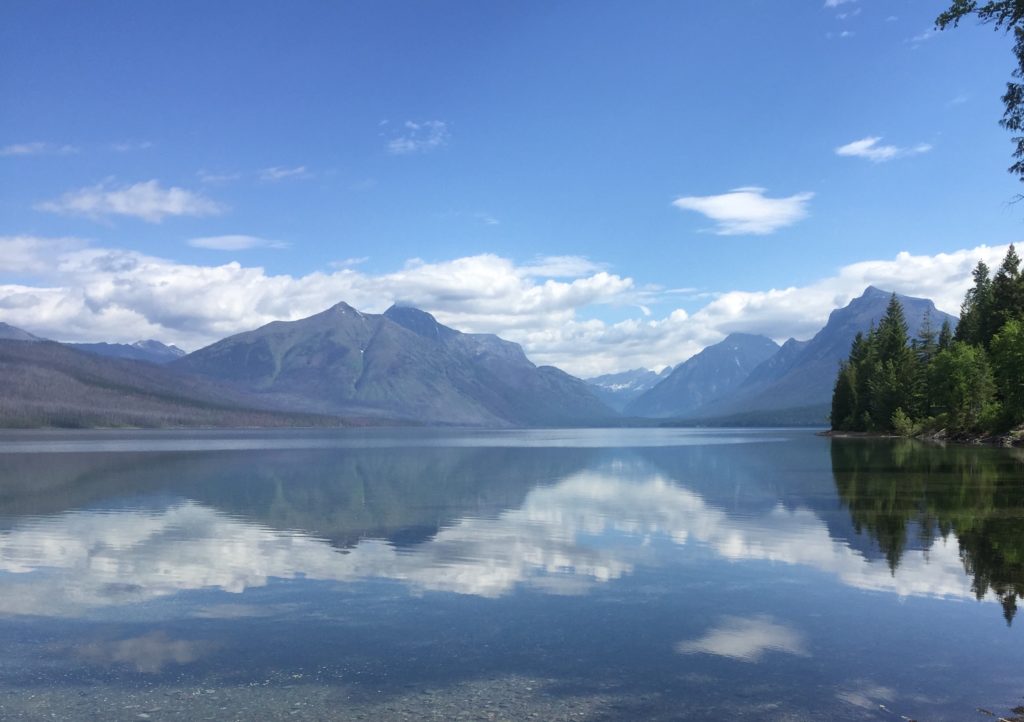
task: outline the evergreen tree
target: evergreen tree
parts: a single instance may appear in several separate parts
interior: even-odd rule
[[[991,346],[992,365],[996,384],[1002,403],[1003,412],[1009,425],[1013,426],[1024,422],[1024,321],[1014,319],[1007,322],[999,333],[992,339]]]
[[[918,335],[913,344],[915,367],[913,383],[913,394],[912,415],[919,418],[931,415],[932,399],[930,376],[928,370],[935,355],[938,351],[938,340],[939,334],[935,331],[931,321],[930,308],[925,313]]]
[[[857,407],[856,394],[855,371],[851,363],[843,362],[837,377],[832,399],[831,418],[832,427],[836,429],[853,429],[856,425],[856,411]]]
[[[938,338],[938,351],[946,350],[951,347],[955,335],[947,318],[943,323]]]
[[[957,341],[947,350],[940,352],[936,357],[931,367],[932,383],[936,396],[936,406],[944,413],[948,428],[953,431],[981,431],[998,411],[994,398],[995,386],[991,370],[984,348]]]
[[[991,315],[992,295],[992,282],[989,275],[989,268],[983,261],[979,261],[973,272],[974,285],[967,292],[961,306],[960,319],[956,331],[956,340],[976,345],[986,343],[988,330],[986,320]]]
[[[902,305],[893,292],[885,313],[879,324],[876,334],[876,340],[879,360],[883,363],[890,362],[897,364],[903,364],[910,356],[907,348],[908,338],[908,329]]]
[[[1020,260],[1012,243],[991,283],[991,310],[989,316],[989,323],[986,330],[987,336],[984,340],[986,347],[1007,321],[1024,316],[1024,286],[1021,279],[1020,268]]]

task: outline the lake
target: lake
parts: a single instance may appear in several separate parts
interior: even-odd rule
[[[403,429],[248,432],[4,432],[0,442],[0,719],[177,719],[900,720],[985,720],[1024,704],[1024,646],[1015,604],[1024,587],[1024,457],[1019,450],[933,447],[907,441],[826,439],[806,430],[702,430],[668,429],[481,431]]]

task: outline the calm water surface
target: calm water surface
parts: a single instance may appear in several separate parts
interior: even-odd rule
[[[806,431],[636,430],[4,433],[0,435],[0,719],[399,719],[988,720],[1024,703],[1024,646],[1015,604],[1024,587],[1024,457],[1018,452],[989,449],[942,449],[906,442],[824,439]]]

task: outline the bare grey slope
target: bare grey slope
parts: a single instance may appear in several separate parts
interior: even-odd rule
[[[708,347],[678,366],[663,380],[625,407],[625,413],[629,415],[656,418],[684,417],[708,402],[728,394],[746,379],[753,369],[776,353],[780,347],[768,337],[735,332],[719,343]]]
[[[339,419],[307,415],[282,413],[261,408],[261,400],[204,379],[173,372],[155,364],[100,356],[74,349],[64,344],[42,340],[0,339],[0,427],[15,428],[60,427],[84,428],[129,426],[138,427],[338,425]]]
[[[36,341],[42,341],[43,339],[19,328],[13,326],[4,322],[0,322],[0,340]]]
[[[174,362],[171,366],[225,382],[260,395],[281,408],[348,415],[368,415],[428,423],[479,425],[549,425],[584,424],[608,421],[616,414],[595,397],[585,383],[553,367],[538,367],[531,363],[518,345],[491,335],[462,333],[438,323],[431,315],[416,309],[394,306],[383,314],[364,314],[342,302],[325,311],[302,320],[274,323],[223,340]]]

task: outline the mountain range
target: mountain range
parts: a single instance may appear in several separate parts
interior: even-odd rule
[[[756,367],[776,354],[779,349],[778,344],[764,336],[741,333],[733,333],[720,342],[706,348],[686,361],[676,366],[667,377],[628,404],[624,410],[627,415],[652,418],[684,417],[712,401],[725,397],[744,381]]]
[[[128,344],[58,344],[0,322],[0,426],[46,426],[275,425],[357,423],[443,424],[477,426],[585,426],[623,424],[825,425],[836,371],[857,332],[865,332],[883,316],[891,294],[870,286],[863,295],[831,313],[825,326],[810,341],[789,340],[781,346],[766,336],[735,333],[661,374],[642,368],[582,381],[553,367],[533,365],[519,345],[493,335],[464,333],[440,324],[431,314],[396,304],[382,314],[365,314],[342,302],[314,316],[294,321],[280,321],[226,338],[190,354],[153,340]],[[954,318],[938,311],[930,300],[900,296],[911,335],[916,335],[927,316],[935,328]]]
[[[766,337],[734,334],[676,367],[668,377],[625,407],[627,415],[680,419],[693,423],[753,425],[802,425],[827,423],[833,386],[840,362],[848,356],[853,339],[858,332],[866,332],[884,316],[892,293],[869,285],[861,296],[831,313],[825,326],[808,341],[790,339],[780,347]],[[927,317],[936,331],[946,320],[955,327],[957,319],[936,309],[932,300],[896,295],[903,307],[910,337],[916,336]]]
[[[585,383],[553,367],[533,365],[518,345],[489,334],[466,334],[442,325],[429,314],[414,308],[393,306],[383,314],[364,314],[342,302],[307,319],[274,323],[225,339],[172,363],[171,368],[202,376],[263,397],[268,403],[284,408],[331,414],[377,416],[421,423],[502,426],[569,425],[611,421],[616,414],[597,399]]]
[[[131,344],[107,343],[71,343],[67,345],[82,351],[102,356],[143,361],[159,364],[165,364],[185,356],[186,352],[173,345],[167,345],[155,340],[141,340]]]

